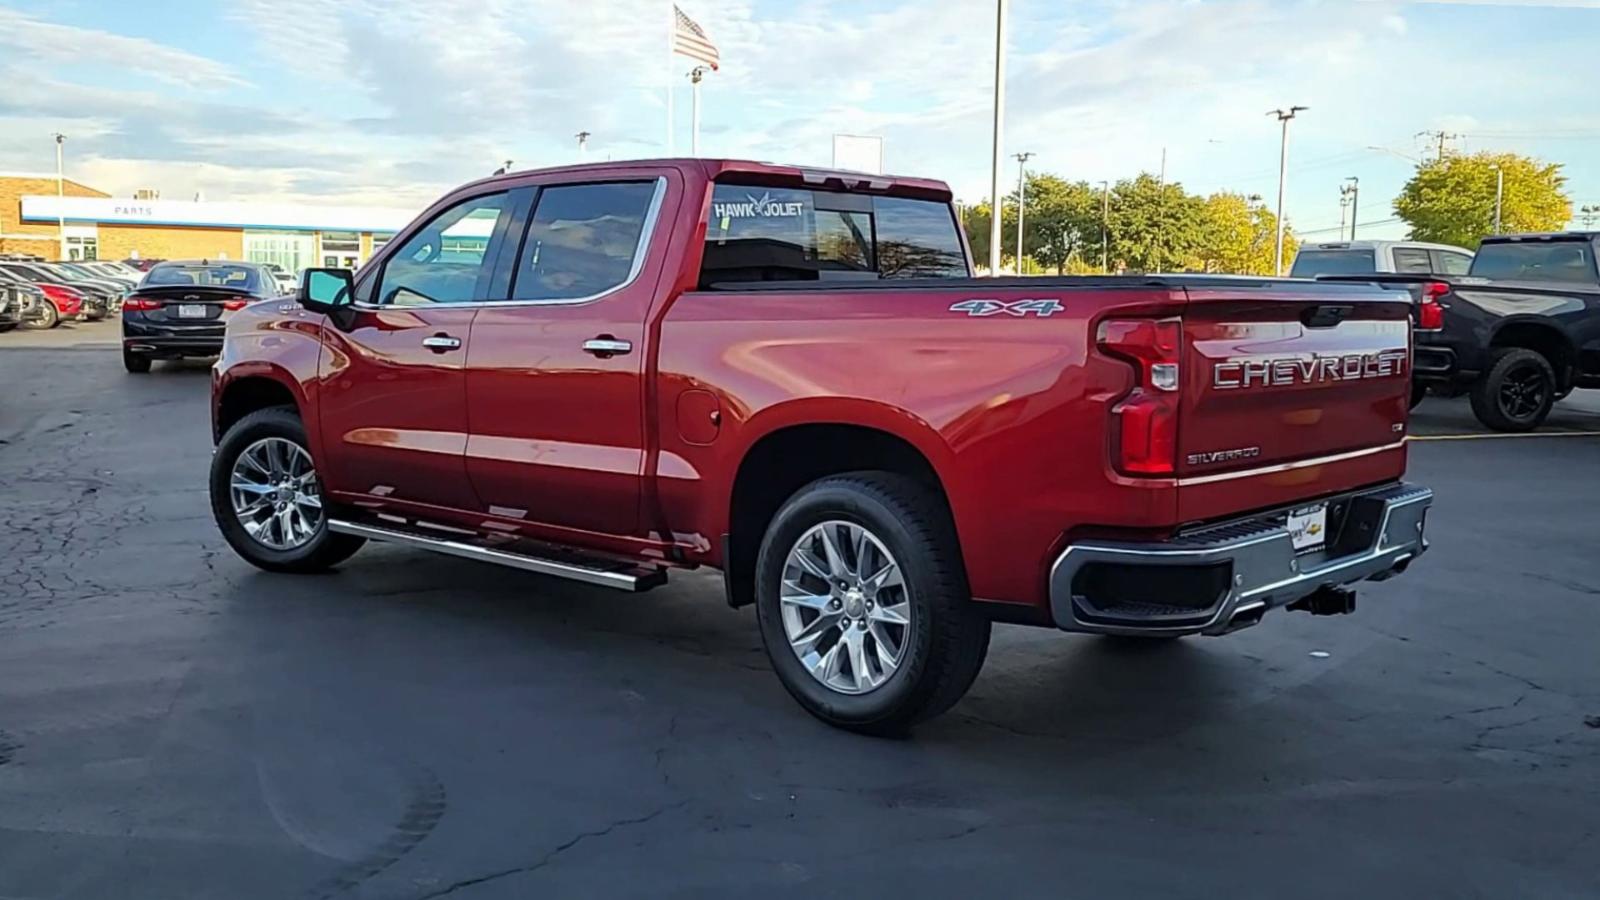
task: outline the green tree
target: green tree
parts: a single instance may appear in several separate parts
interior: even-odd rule
[[[1276,216],[1260,202],[1237,193],[1219,192],[1203,200],[1199,245],[1191,258],[1186,261],[1187,267],[1207,272],[1262,275],[1273,275]],[[1298,244],[1285,228],[1284,258],[1286,262],[1292,259]]]
[[[1113,269],[1145,272],[1181,269],[1196,257],[1201,246],[1204,200],[1186,193],[1179,183],[1163,184],[1153,175],[1142,174],[1135,178],[1118,182],[1113,189],[1110,204],[1111,256]]]
[[[1502,232],[1557,231],[1570,220],[1572,208],[1560,166],[1517,154],[1484,152],[1470,155],[1453,154],[1422,164],[1394,202],[1395,213],[1410,225],[1413,239],[1475,248],[1481,238],[1493,232],[1497,166],[1504,178]]]

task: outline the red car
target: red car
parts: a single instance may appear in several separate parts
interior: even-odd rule
[[[661,583],[672,568],[718,567],[731,605],[753,604],[774,670],[811,713],[839,727],[893,733],[955,704],[982,666],[993,620],[1148,640],[1223,633],[1254,624],[1271,608],[1349,613],[1352,582],[1393,576],[1421,555],[1430,490],[1403,483],[1409,389],[1409,304],[1404,295],[1367,286],[1196,276],[975,279],[944,183],[728,161],[664,160],[523,172],[470,183],[438,201],[359,271],[308,270],[299,299],[256,303],[233,316],[214,375],[212,505],[224,537],[250,563],[280,572],[327,569],[375,539],[636,591]]]
[[[60,324],[62,318],[75,319],[83,312],[85,297],[81,292],[71,287],[40,282],[33,285],[44,294],[43,304],[35,320],[40,327],[53,328]]]

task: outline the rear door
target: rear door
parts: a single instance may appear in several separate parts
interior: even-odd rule
[[[1279,285],[1256,289],[1191,289],[1183,318],[1184,335],[1178,461],[1180,507],[1187,518],[1209,518],[1397,478],[1404,470],[1403,438],[1407,420],[1410,383],[1410,304],[1403,294],[1360,286],[1322,285],[1310,290],[1288,290]]]
[[[510,285],[501,302],[487,304],[475,319],[466,377],[468,422],[467,470],[484,513],[548,528],[626,537],[637,532],[645,453],[644,396],[647,315],[665,253],[664,240],[653,240],[675,171],[653,176],[635,169],[611,178],[597,172],[579,183],[553,181],[539,186],[518,253],[508,251],[502,261]]]
[[[514,195],[501,190],[457,200],[411,230],[378,267],[367,267],[357,285],[357,301],[349,328],[328,324],[321,361],[320,414],[323,454],[318,466],[331,490],[360,496],[372,505],[398,501],[457,511],[472,511],[477,503],[466,474],[467,407],[464,369],[472,323],[489,289],[495,259],[515,203]]]

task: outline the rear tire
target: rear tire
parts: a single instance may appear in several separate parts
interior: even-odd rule
[[[7,333],[17,328],[18,327],[16,323],[8,323],[6,324],[0,324],[0,334]]]
[[[918,722],[942,713],[962,697],[980,670],[988,648],[991,625],[972,600],[950,516],[937,492],[911,479],[887,472],[858,472],[818,479],[791,496],[770,522],[756,561],[756,611],[764,645],[781,683],[806,710],[829,725],[872,735],[901,735]],[[852,575],[820,577],[808,568],[799,594],[825,601],[824,607],[808,607],[820,622],[825,614],[844,624],[817,630],[807,652],[823,659],[808,666],[790,640],[791,629],[806,613],[791,599],[791,616],[785,619],[785,575],[800,572],[796,555],[825,541],[828,527],[838,536],[864,532],[870,538],[846,549],[838,539],[843,571],[885,570],[885,564],[898,566],[897,577],[881,579],[866,592],[841,588],[843,582],[858,586],[875,579]],[[855,681],[856,691],[825,683],[829,648],[843,660],[834,662],[834,680]],[[860,691],[862,676],[854,672],[857,655],[878,683]],[[886,675],[881,650],[898,642],[899,657]],[[870,637],[855,637],[861,653],[852,655],[847,640],[851,627]],[[904,616],[906,625],[885,624],[890,613]],[[831,569],[832,563],[813,553],[809,558]],[[862,599],[877,599],[877,609]]]
[[[215,519],[229,545],[246,561],[268,571],[298,573],[324,571],[347,559],[365,544],[364,538],[332,532],[327,528],[331,505],[323,504],[321,486],[313,468],[303,471],[307,485],[318,500],[320,512],[308,538],[291,546],[273,547],[247,530],[234,503],[235,468],[246,451],[274,438],[288,443],[274,445],[284,450],[299,449],[309,461],[310,452],[303,424],[294,410],[283,407],[261,409],[245,416],[228,429],[214,452],[210,473],[210,500]]]
[[[1535,351],[1522,348],[1504,348],[1493,353],[1488,369],[1472,387],[1470,393],[1471,406],[1478,420],[1490,429],[1503,432],[1525,432],[1534,430],[1546,419],[1554,403],[1557,387],[1554,369],[1544,356]]]
[[[150,372],[152,365],[152,361],[150,357],[131,351],[125,348],[122,353],[123,361],[126,371],[130,373],[141,374]]]

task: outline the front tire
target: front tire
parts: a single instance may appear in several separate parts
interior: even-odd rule
[[[1544,356],[1535,351],[1522,348],[1505,348],[1495,352],[1485,373],[1471,388],[1470,397],[1472,409],[1481,423],[1494,430],[1504,432],[1525,432],[1534,430],[1546,419],[1554,403],[1557,386],[1554,369]]]
[[[44,329],[53,329],[61,324],[61,316],[53,301],[49,300],[44,300],[41,305],[39,313],[33,324],[37,327]]]
[[[274,407],[251,413],[232,425],[222,438],[213,457],[210,474],[210,500],[215,519],[229,545],[246,561],[268,571],[299,573],[323,571],[348,558],[365,543],[365,539],[328,530],[328,510],[312,460],[303,424],[293,409]]]
[[[897,735],[953,706],[971,685],[984,661],[990,637],[990,621],[973,604],[949,512],[936,492],[904,476],[883,472],[857,472],[815,480],[792,496],[770,522],[756,564],[757,615],[764,644],[781,683],[807,711],[830,725],[867,734]]]

